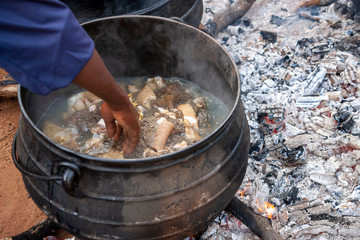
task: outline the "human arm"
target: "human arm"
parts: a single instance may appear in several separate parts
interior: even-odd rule
[[[73,83],[93,93],[105,101],[101,107],[101,114],[105,122],[109,137],[113,137],[115,141],[119,140],[122,134],[122,150],[127,154],[132,152],[135,148],[139,141],[140,126],[139,125],[139,118],[137,112],[132,105],[128,98],[127,94],[116,82],[104,64],[101,58],[95,49],[92,56],[90,59],[78,74],[73,81]]]
[[[29,0],[18,0],[16,4],[9,0],[0,2],[0,67],[6,69],[17,82],[31,91],[41,95],[46,95],[53,91],[67,86],[76,79],[75,83],[97,95],[106,101],[102,107],[102,114],[107,122],[109,136],[113,136],[117,141],[123,130],[123,144],[125,153],[129,153],[137,145],[139,130],[138,121],[136,112],[129,102],[127,95],[116,83],[114,79],[108,71],[94,47],[94,43],[81,26],[70,10],[64,3],[54,0],[33,1]],[[119,122],[116,126],[114,118]]]

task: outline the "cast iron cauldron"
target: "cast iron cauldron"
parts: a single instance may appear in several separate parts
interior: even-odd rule
[[[189,148],[159,157],[121,160],[96,158],[72,151],[57,144],[42,133],[37,126],[42,114],[59,98],[65,98],[81,90],[74,85],[53,92],[47,96],[39,96],[21,87],[18,94],[21,111],[18,133],[14,140],[13,151],[14,161],[23,174],[25,185],[31,197],[43,212],[71,233],[84,239],[182,239],[205,229],[208,225],[228,204],[240,186],[246,170],[249,144],[249,129],[240,98],[240,82],[237,68],[228,53],[213,39],[204,33],[188,25],[164,18],[145,16],[125,16],[100,19],[84,24],[83,27],[94,40],[96,47],[110,71],[116,77],[131,76],[150,76],[179,77],[189,80],[218,97],[231,111],[221,125],[207,137]]]
[[[99,18],[120,15],[150,15],[170,18],[171,17],[178,17],[185,21],[186,23],[195,27],[199,26],[202,17],[203,9],[203,5],[202,0],[188,0],[184,1],[174,0],[63,0],[61,1],[67,4],[81,23]]]

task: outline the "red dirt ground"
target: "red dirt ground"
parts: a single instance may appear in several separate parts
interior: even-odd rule
[[[30,228],[46,218],[46,217],[38,208],[29,197],[23,183],[20,173],[12,162],[11,153],[11,146],[13,138],[18,126],[19,112],[19,108],[17,100],[13,98],[0,98],[0,148],[2,152],[0,155],[0,231],[0,239],[18,234]]]
[[[47,217],[38,208],[28,196],[28,194],[24,186],[20,173],[12,162],[11,153],[11,146],[13,138],[18,126],[19,112],[20,112],[18,102],[16,98],[10,98],[0,97],[0,169],[0,239],[13,236],[27,230]],[[4,70],[0,69],[0,80],[6,73]]]

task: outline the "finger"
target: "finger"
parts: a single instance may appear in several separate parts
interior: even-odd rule
[[[114,138],[113,136],[115,142],[119,141],[121,136],[123,132],[123,129],[120,125],[116,124],[116,133],[114,134]]]
[[[116,125],[115,121],[106,121],[104,120],[108,135],[109,138],[111,138],[115,135],[116,131]]]
[[[100,110],[101,115],[105,123],[106,128],[108,133],[108,137],[110,138],[114,136],[116,132],[116,125],[115,118],[110,108],[108,107],[106,103],[103,103]]]
[[[123,134],[123,136],[124,136],[122,144],[122,148],[125,154],[129,154],[133,152],[134,151],[136,147],[139,142],[139,135],[137,131],[129,131]]]

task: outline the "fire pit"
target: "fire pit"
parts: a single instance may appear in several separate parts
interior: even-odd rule
[[[77,87],[73,85],[45,96],[39,96],[21,87],[18,95],[21,109],[20,125],[13,147],[14,162],[23,174],[24,181],[30,195],[42,211],[72,234],[83,238],[94,239],[182,239],[205,229],[208,225],[229,203],[238,189],[244,177],[247,164],[249,141],[249,130],[240,97],[240,83],[237,68],[225,50],[213,39],[199,30],[185,24],[159,17],[141,16],[126,16],[100,19],[84,24],[83,27],[94,40],[96,47],[110,71],[115,77],[134,76],[147,76],[180,77],[188,80],[219,98],[230,110],[229,115],[211,134],[185,150],[157,157],[137,159],[116,160],[92,157],[72,151],[54,142],[40,131],[37,124],[50,106],[59,98],[65,98],[79,91]]]

